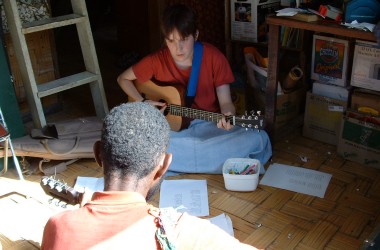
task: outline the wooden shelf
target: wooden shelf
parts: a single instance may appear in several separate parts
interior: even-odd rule
[[[277,99],[277,85],[279,73],[279,50],[281,49],[280,42],[280,32],[281,26],[285,26],[309,31],[313,32],[317,32],[351,38],[376,42],[376,39],[373,33],[354,29],[350,29],[342,25],[324,20],[313,22],[304,22],[284,17],[268,16],[265,22],[269,25],[268,54],[269,59],[266,95],[265,120],[266,130],[272,140],[274,136],[274,129]]]
[[[356,29],[350,29],[342,25],[332,22],[324,20],[320,20],[315,22],[305,22],[284,17],[268,16],[266,20],[267,24],[271,25],[280,26],[286,26],[316,32],[326,33],[346,37],[348,37],[376,42],[376,39],[372,32],[368,32]]]

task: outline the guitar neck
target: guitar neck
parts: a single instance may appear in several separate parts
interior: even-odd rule
[[[74,205],[78,204],[79,203],[79,199],[80,193],[69,186],[67,184],[60,181],[52,177],[44,176],[41,180],[40,184],[46,194],[50,195],[69,204]]]
[[[207,120],[205,121],[217,122],[223,118],[224,117],[233,125],[234,125],[234,121],[233,120],[234,116],[225,116],[219,113],[217,113],[206,111],[185,107],[178,105],[173,104],[169,104],[165,111],[169,112],[172,115],[180,116],[189,118],[194,119]]]

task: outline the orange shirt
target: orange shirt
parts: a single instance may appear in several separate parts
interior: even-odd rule
[[[76,210],[62,212],[51,217],[45,226],[44,231],[41,249],[53,249],[57,250],[64,249],[148,249],[161,249],[156,242],[155,234],[157,229],[155,219],[151,214],[149,209],[156,209],[145,202],[145,198],[138,193],[130,192],[95,192],[91,201],[83,207]],[[201,219],[187,214],[175,213],[174,216],[176,223],[170,235],[177,249],[254,249],[253,247],[241,243],[237,240],[218,227],[212,224],[207,220]]]
[[[224,55],[215,47],[212,45],[207,43],[203,43],[203,53],[196,95],[192,108],[213,112],[220,112],[219,104],[217,98],[216,91],[216,87],[234,82],[234,77],[228,61]],[[152,79],[169,84],[178,84],[182,86],[186,89],[190,76],[191,69],[181,69],[177,67],[170,53],[169,49],[166,47],[158,51],[145,57],[139,62],[133,66],[133,70],[137,78],[140,82],[145,82]]]

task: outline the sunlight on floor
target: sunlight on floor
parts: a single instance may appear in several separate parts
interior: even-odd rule
[[[16,178],[12,179],[12,173],[7,173],[8,177],[0,177],[0,229],[1,235],[0,237],[2,248],[7,249],[12,248],[17,244],[17,249],[29,249],[31,244],[38,248],[40,247],[44,226],[51,215],[68,209],[72,209],[76,207],[70,205],[63,207],[55,200],[51,200],[51,197],[44,193],[38,182],[24,180],[26,181],[21,181]],[[19,246],[24,241],[28,241],[29,243],[25,242],[26,247]]]

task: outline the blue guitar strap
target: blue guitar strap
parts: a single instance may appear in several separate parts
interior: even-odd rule
[[[198,83],[200,67],[202,59],[203,51],[203,45],[200,41],[196,41],[194,45],[194,51],[192,63],[192,68],[190,74],[189,82],[188,85],[185,99],[187,108],[188,107],[192,107],[191,106],[194,100]]]

